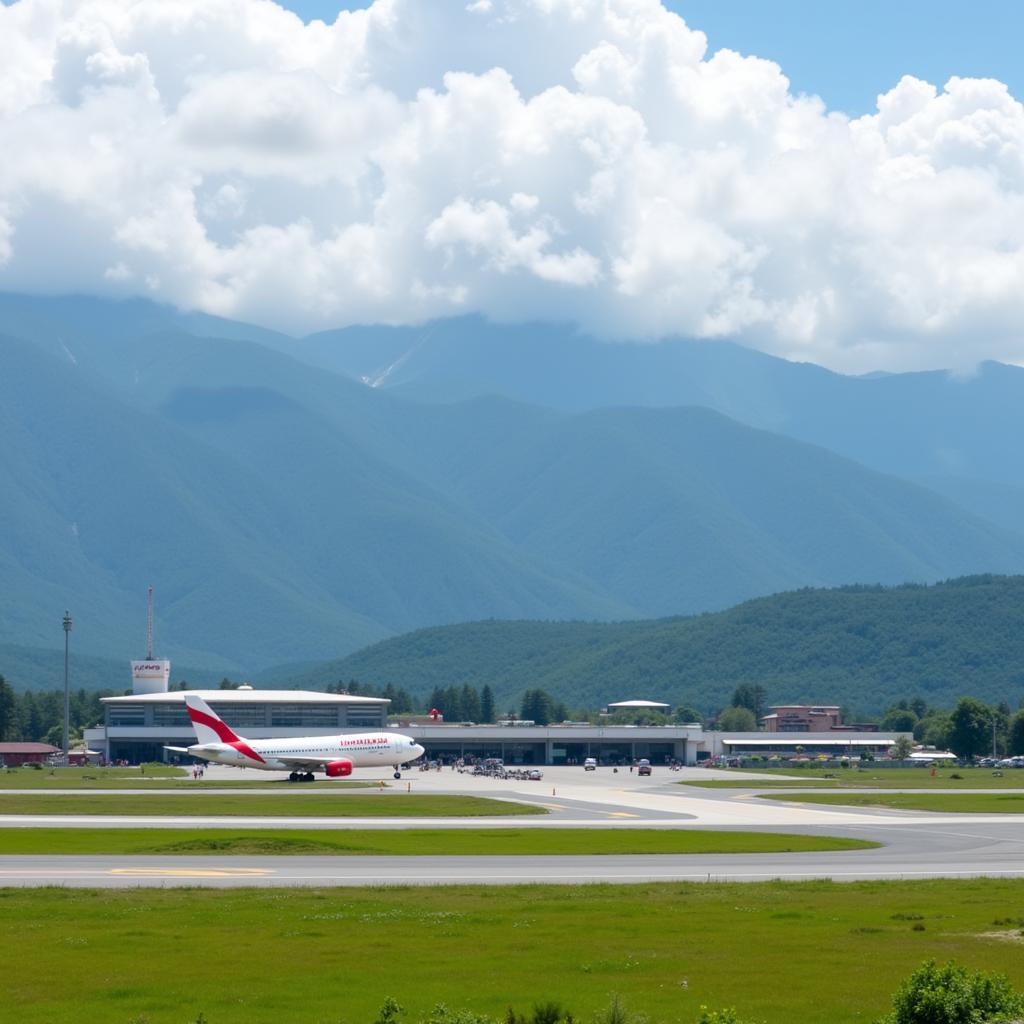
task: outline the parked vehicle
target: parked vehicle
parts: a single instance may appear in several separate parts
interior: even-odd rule
[[[585,759],[583,767],[585,771],[592,771],[596,770],[597,766],[597,762],[595,758],[589,757]]]
[[[652,767],[649,759],[641,759],[638,764],[637,769],[637,774],[641,776],[648,776],[652,775]]]

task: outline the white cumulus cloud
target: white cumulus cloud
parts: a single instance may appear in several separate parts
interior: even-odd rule
[[[977,79],[883,83],[876,113],[855,120],[829,111],[817,97],[795,96],[777,64],[727,51],[708,53],[704,35],[654,0],[386,0],[309,25],[269,0],[18,0],[0,15],[0,289],[142,295],[297,332],[367,322],[407,323],[474,310],[497,319],[556,319],[608,337],[652,339],[671,334],[735,338],[779,354],[854,370],[967,364],[983,358],[1024,359],[1024,108],[1000,82]]]

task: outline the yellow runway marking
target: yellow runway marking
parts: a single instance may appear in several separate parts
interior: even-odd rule
[[[636,818],[640,816],[632,813],[624,812],[607,812],[609,817],[622,818]]]
[[[136,868],[119,868],[111,869],[108,873],[114,875],[141,876],[146,877],[163,876],[186,877],[249,877],[266,875],[273,873],[271,869],[251,868],[198,869],[154,868],[140,867]]]
[[[567,808],[563,805],[548,803],[543,803],[539,805],[552,810],[564,810]]]

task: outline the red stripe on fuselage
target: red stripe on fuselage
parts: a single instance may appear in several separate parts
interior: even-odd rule
[[[239,740],[228,744],[233,748],[244,755],[261,763],[266,763],[263,758],[244,741]]]

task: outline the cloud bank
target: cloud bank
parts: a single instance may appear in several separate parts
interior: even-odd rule
[[[709,55],[704,35],[653,0],[378,0],[369,9],[308,25],[268,0],[20,0],[0,14],[0,290],[146,296],[296,333],[357,323],[407,323],[477,311],[498,320],[555,319],[607,337],[649,339],[669,335],[736,338],[770,352],[852,370],[967,364],[988,357],[1024,362],[1024,108],[998,81],[953,78],[941,88],[907,76],[879,98],[876,114],[853,120],[827,110],[817,97],[795,96],[777,64],[725,50]]]

